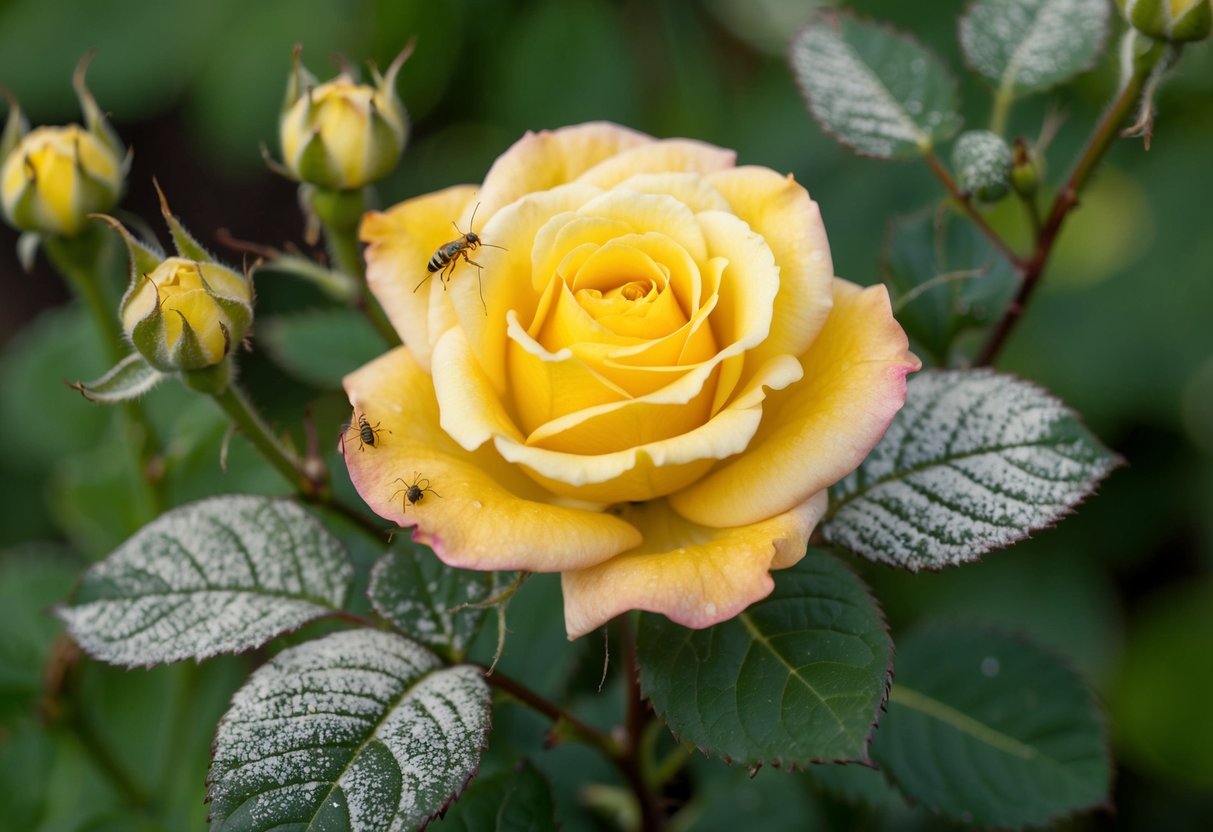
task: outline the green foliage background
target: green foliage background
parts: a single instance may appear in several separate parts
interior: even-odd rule
[[[125,207],[149,219],[157,217],[150,177],[157,176],[178,214],[210,245],[217,227],[271,245],[301,238],[293,187],[263,169],[257,143],[274,145],[278,109],[294,42],[321,79],[336,73],[333,52],[386,65],[411,35],[419,40],[399,87],[415,126],[403,163],[379,188],[384,204],[459,182],[478,182],[495,157],[526,130],[606,118],[660,136],[687,136],[738,149],[740,161],[792,172],[821,203],[839,275],[864,283],[880,280],[880,250],[891,218],[936,203],[940,190],[923,165],[860,160],[825,137],[807,114],[785,62],[786,43],[813,5],[802,0],[509,0],[209,0],[0,0],[0,82],[15,91],[34,124],[77,120],[69,74],[84,50],[99,47],[89,84],[135,154]],[[1058,394],[1128,461],[1074,517],[1020,545],[948,573],[914,575],[858,564],[885,606],[896,639],[925,617],[978,620],[1029,633],[1072,659],[1105,699],[1117,759],[1116,823],[1127,828],[1190,828],[1213,811],[1213,719],[1205,702],[1213,677],[1213,246],[1207,205],[1213,173],[1213,48],[1192,47],[1160,96],[1157,132],[1149,153],[1136,141],[1119,141],[1066,229],[1043,286],[998,364]],[[60,383],[104,371],[91,328],[44,262],[25,276],[12,253],[16,235],[4,227],[0,239],[0,697],[0,830],[188,829],[202,826],[202,784],[213,726],[248,667],[242,658],[128,673],[85,662],[69,674],[70,697],[47,696],[46,663],[63,658],[47,608],[66,594],[84,564],[106,553],[146,519],[120,492],[132,476],[110,412],[89,404]],[[696,761],[687,777],[704,795],[697,829],[806,827],[932,828],[941,822],[889,799],[876,778],[842,778],[763,771],[753,781],[716,763]],[[146,400],[170,441],[169,493],[174,503],[221,491],[282,492],[282,483],[237,439],[225,474],[216,463],[225,424],[210,404],[167,384]],[[537,581],[511,606],[511,639],[530,648],[506,653],[506,671],[540,676],[527,654],[546,656],[543,688],[570,694],[585,713],[613,713],[612,689],[596,695],[601,644],[564,644],[554,583]],[[1114,86],[1111,54],[1072,87],[1016,105],[1011,131],[1034,135],[1048,110],[1067,115],[1047,160],[1054,178],[1065,168]],[[349,413],[341,396],[305,371],[297,383],[262,350],[244,359],[246,385],[285,424],[297,424],[304,402],[314,401],[317,423],[333,437]],[[961,72],[955,29],[960,0],[871,0],[850,6],[913,32]],[[612,776],[580,748],[536,753],[570,829],[581,783]],[[266,277],[259,286],[259,324],[319,305],[318,295],[298,284]],[[499,719],[492,738],[497,750],[535,741],[543,729],[522,711]],[[985,126],[990,97],[984,81],[965,76],[961,86],[967,126]],[[822,783],[847,791],[876,790],[881,807],[857,811]],[[993,217],[1007,229],[1019,221],[1009,204]],[[351,539],[364,567],[379,553]],[[1111,816],[1094,816],[1067,825],[1107,827]],[[710,802],[727,780],[728,806]],[[98,766],[97,747],[117,759]]]

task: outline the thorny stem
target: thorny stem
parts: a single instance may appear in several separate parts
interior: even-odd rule
[[[488,683],[556,723],[564,723],[578,739],[596,748],[609,758],[615,760],[619,758],[620,752],[618,743],[606,733],[581,721],[558,705],[522,684],[496,670],[492,675],[485,676]],[[487,672],[488,668],[482,666],[482,670]]]
[[[926,150],[924,158],[928,166],[968,217],[1001,253],[1015,266],[1022,268],[1025,263],[1024,259],[993,229],[973,204],[970,195],[962,192],[947,169],[931,150]]]
[[[987,366],[993,363],[1023,313],[1030,298],[1039,283],[1061,227],[1068,214],[1078,203],[1078,196],[1096,166],[1118,135],[1118,128],[1134,105],[1146,79],[1150,76],[1154,63],[1144,61],[1135,67],[1115,99],[1104,114],[1062,188],[1056,194],[1046,218],[1037,235],[1034,252],[1026,262],[1012,261],[1019,265],[1021,273],[1018,291],[1007,307],[977,359],[976,366]]]
[[[664,826],[664,817],[659,808],[654,794],[644,776],[644,738],[648,716],[648,710],[639,687],[639,667],[635,636],[629,619],[626,614],[617,619],[618,634],[623,644],[627,693],[626,729],[621,758],[617,763],[635,793],[641,809],[642,826],[643,830],[661,830]]]
[[[119,326],[117,312],[103,289],[101,264],[107,239],[99,226],[87,230],[77,238],[47,238],[44,245],[48,258],[88,310],[97,327],[110,363],[115,365],[126,357],[125,340]],[[157,515],[163,505],[158,485],[163,473],[163,460],[157,435],[140,401],[130,401],[122,404],[121,411],[124,415],[128,446],[133,450],[147,505],[152,516]]]

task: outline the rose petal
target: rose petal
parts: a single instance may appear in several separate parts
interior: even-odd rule
[[[805,378],[766,403],[764,421],[744,455],[669,498],[672,507],[690,521],[717,527],[742,526],[787,510],[853,471],[880,439],[905,399],[905,375],[920,368],[921,362],[909,351],[907,337],[892,315],[887,290],[882,286],[863,288],[836,278],[833,284],[834,308],[825,326],[801,360]]]
[[[622,515],[641,530],[646,541],[640,546],[592,567],[562,573],[566,628],[570,640],[585,635],[625,611],[636,609],[659,613],[686,627],[704,628],[733,617],[753,603],[769,595],[774,585],[769,570],[793,565],[804,556],[809,536],[829,503],[824,490],[788,512],[751,525],[724,529],[702,527],[682,519],[663,502],[623,507]]]
[[[397,331],[426,371],[430,371],[432,348],[438,337],[456,321],[442,281],[427,271],[427,263],[440,246],[457,236],[451,222],[458,220],[473,203],[477,188],[464,184],[400,203],[386,212],[370,212],[364,217],[360,232],[362,240],[369,244],[366,253],[368,285]]]
[[[703,174],[696,172],[684,173],[645,173],[634,175],[620,182],[618,187],[648,194],[665,194],[673,197],[685,205],[694,213],[710,210],[732,211],[730,202]],[[728,174],[728,170],[707,174],[712,177]]]
[[[626,149],[655,141],[649,136],[608,122],[592,122],[551,131],[528,132],[496,160],[486,176],[480,195],[481,215],[487,220],[500,209],[527,194],[545,190],[574,180],[586,171]]]
[[[360,447],[357,420],[341,442],[350,477],[360,495],[376,513],[402,526],[415,526],[414,539],[431,546],[443,561],[455,567],[488,570],[558,571],[592,565],[641,543],[641,535],[633,526],[610,514],[554,505],[552,496],[505,462],[489,446],[471,454],[454,443],[441,428],[431,379],[405,348],[397,348],[346,377],[345,386],[357,418],[361,414],[378,433],[374,446]],[[403,489],[419,475],[440,495],[427,492],[418,503],[405,507]]]
[[[624,181],[639,174],[652,173],[662,174],[682,172],[706,173],[730,168],[735,164],[736,152],[697,141],[685,139],[666,139],[653,141],[616,153],[580,175],[578,181],[590,183],[606,189],[614,188]]]
[[[752,354],[756,367],[775,354],[802,355],[824,325],[832,305],[833,268],[828,242],[818,206],[791,176],[784,177],[766,168],[743,167],[710,174],[707,180],[729,200],[732,210],[768,243],[780,268],[780,286],[769,336]]]

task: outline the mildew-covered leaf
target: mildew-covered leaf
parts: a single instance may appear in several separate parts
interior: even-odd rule
[[[73,637],[88,654],[114,664],[131,666],[205,657],[256,647],[279,634],[341,607],[353,576],[342,546],[317,519],[295,503],[256,496],[225,495],[181,506],[155,519],[85,573],[74,599],[58,611]]]
[[[956,84],[944,65],[933,55],[911,39],[883,27],[844,15],[824,14],[798,34],[791,44],[791,66],[812,114],[832,137],[859,153],[878,158],[914,157],[954,134],[962,121],[956,110]]]
[[[1101,51],[1107,35],[1110,4],[1105,0],[976,0],[960,21],[960,42],[967,60],[979,72],[998,83],[1000,88],[1014,94],[1038,91],[1062,82],[1091,67]]]
[[[400,543],[377,562],[372,570],[368,595],[377,612],[405,633],[452,660],[460,661],[479,630],[487,610],[474,608],[455,609],[461,605],[485,601],[494,587],[494,573],[460,570],[446,565],[427,548],[408,541]]]
[[[336,633],[286,650],[258,670],[234,696],[231,707],[218,726],[208,783],[212,830],[346,830],[364,832],[414,829],[447,806],[476,771],[490,724],[490,692],[479,669],[468,665],[445,667],[436,655],[402,636],[375,630],[355,630]]]
[[[740,763],[800,766],[819,761],[867,761],[867,746],[887,687],[893,648],[882,615],[863,583],[836,558],[825,552],[811,550],[796,566],[776,572],[773,593],[730,620],[702,630],[689,630],[657,615],[643,615],[638,642],[641,690],[676,736],[709,753]]]
[[[1119,461],[1063,404],[1032,384],[987,370],[922,372],[909,380],[906,404],[862,466],[831,489],[832,511],[821,529],[828,540],[871,559],[913,569],[942,567],[969,561],[1049,525],[1074,508]]]

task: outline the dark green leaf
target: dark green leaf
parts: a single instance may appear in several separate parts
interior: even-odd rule
[[[480,628],[487,610],[468,608],[456,612],[455,608],[461,604],[479,602],[489,597],[494,584],[494,573],[460,570],[445,565],[427,548],[409,542],[400,543],[377,562],[372,572],[368,593],[376,611],[403,632],[452,660],[461,660]]]
[[[797,566],[777,573],[774,592],[731,620],[704,630],[688,630],[654,614],[642,617],[639,639],[641,689],[677,737],[713,754],[741,763],[803,766],[816,761],[866,761],[871,732],[887,687],[892,647],[879,610],[860,580],[833,556],[812,549]]]
[[[959,821],[983,827],[1042,825],[1067,814],[1107,804],[1112,769],[1103,722],[1094,696],[1079,677],[1057,657],[1025,641],[970,626],[929,628],[898,642],[896,679],[871,752],[880,766],[910,798]]]
[[[791,64],[811,112],[828,134],[860,154],[881,158],[904,158],[920,155],[956,133],[962,121],[956,110],[956,85],[945,66],[933,55],[911,39],[878,25],[843,15],[821,15],[792,41]]]
[[[364,317],[348,309],[324,309],[275,318],[265,323],[259,333],[259,341],[265,344],[274,360],[296,377],[322,387],[339,388],[344,376],[384,352],[385,345]]]
[[[906,403],[884,437],[858,469],[832,489],[831,513],[822,529],[827,539],[871,559],[909,568],[939,568],[971,560],[1049,525],[1074,508],[1119,461],[1067,408],[1037,387],[1009,376],[981,371],[925,371],[910,379]]]
[[[381,630],[342,631],[286,650],[257,671],[237,694],[218,728],[209,783],[213,830],[327,829],[363,832],[414,828],[447,806],[477,769],[490,723],[490,693],[479,669],[471,666],[444,667],[438,657],[411,641]]]
[[[293,503],[261,497],[228,495],[192,503],[170,511],[152,522],[84,575],[76,598],[59,612],[74,638],[90,655],[115,664],[131,666],[196,658],[252,648],[339,607],[348,591],[353,572],[341,546],[314,517]]]
[[[476,777],[440,821],[425,828],[448,832],[556,832],[550,789],[544,777],[528,762],[523,762],[514,770]]]
[[[966,58],[973,68],[1000,85],[1000,94],[1020,94],[1041,90],[1065,81],[1090,67],[1101,51],[1107,35],[1110,9],[1107,0],[976,0],[960,21],[960,41]]]

